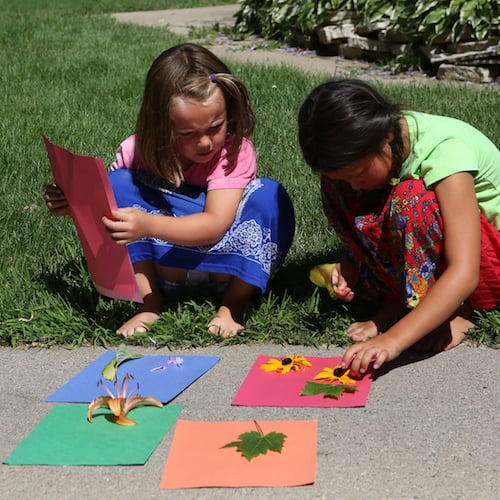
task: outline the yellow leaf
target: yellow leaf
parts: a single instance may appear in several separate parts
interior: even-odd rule
[[[112,358],[112,359],[104,368],[102,371],[102,374],[104,378],[112,382],[115,380],[118,362],[116,356]]]
[[[313,267],[310,271],[309,280],[314,284],[319,287],[326,288],[331,298],[336,298],[336,294],[333,288],[332,279],[332,273],[335,268],[336,264],[334,263],[327,263],[329,264],[324,264]]]

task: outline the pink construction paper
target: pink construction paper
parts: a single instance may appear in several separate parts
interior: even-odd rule
[[[286,435],[281,453],[270,451],[252,458],[249,462],[235,447],[221,448],[226,444],[237,441],[240,434],[256,430],[255,421],[207,422],[199,422],[178,420],[173,440],[160,483],[160,489],[200,488],[207,487],[276,487],[299,486],[314,483],[316,472],[317,446],[317,420],[301,421],[257,421],[264,435],[274,431]],[[257,492],[254,496],[258,498]]]
[[[90,274],[98,292],[107,297],[142,302],[142,298],[137,285],[131,261],[125,246],[115,244],[108,234],[101,220],[104,215],[111,217],[111,210],[116,210],[117,206],[103,161],[93,157],[77,155],[52,143],[43,136],[55,182],[63,191],[69,203],[71,216],[75,224]]]
[[[339,399],[324,396],[323,394],[311,396],[300,396],[306,382],[319,382],[312,379],[326,367],[333,368],[341,363],[341,357],[318,357],[306,356],[307,360],[312,363],[312,367],[307,368],[303,371],[291,372],[284,374],[273,372],[265,372],[260,366],[272,358],[281,359],[282,357],[259,355],[250,370],[232,401],[232,405],[251,406],[300,407],[356,407],[365,406],[373,379],[373,371],[368,372],[356,383],[357,391],[353,393],[344,392]]]

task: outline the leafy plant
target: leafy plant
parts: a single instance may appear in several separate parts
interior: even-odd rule
[[[400,0],[395,2],[386,0],[242,0],[240,9],[237,14],[236,29],[241,32],[258,34],[271,39],[279,39],[291,44],[301,46],[310,46],[315,29],[328,23],[333,15],[341,11],[358,13],[358,26],[381,21],[389,21],[389,31],[398,31],[429,46],[438,37],[442,40],[454,43],[466,40],[496,40],[500,37],[499,30],[500,24],[498,2],[487,0]]]
[[[365,23],[387,20],[391,22],[391,29],[401,32],[430,44],[438,37],[443,41],[454,43],[467,40],[484,40],[489,39],[496,40],[499,36],[499,29],[500,25],[498,3],[487,0],[419,0],[415,2],[407,0],[394,3],[383,0],[366,1],[366,10]]]
[[[259,34],[271,39],[279,39],[291,44],[307,45],[314,28],[327,21],[343,2],[338,0],[330,0],[308,1],[303,2],[283,0],[243,0],[241,8],[236,15],[236,30],[240,32]]]

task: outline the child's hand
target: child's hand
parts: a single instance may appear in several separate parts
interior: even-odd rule
[[[121,208],[112,212],[113,220],[103,215],[102,221],[113,240],[118,244],[127,244],[139,240],[147,235],[146,227],[148,214],[138,209],[129,207],[130,208]]]
[[[374,337],[378,335],[378,329],[377,324],[372,320],[364,322],[356,322],[350,325],[347,330],[346,333],[349,338],[354,341],[357,342],[363,341]]]
[[[66,215],[69,213],[69,206],[66,198],[64,194],[60,188],[55,184],[50,184],[46,186],[45,191],[44,197],[46,202],[46,206],[52,214],[57,216]]]
[[[342,263],[337,263],[333,269],[331,278],[333,287],[336,297],[346,302],[352,301],[354,297],[354,291],[348,285],[348,279],[344,275],[342,271]]]
[[[363,342],[357,343],[349,347],[345,353],[342,360],[342,366],[345,368],[350,367],[352,372],[362,374],[366,373],[371,362],[373,362],[374,369],[378,369],[384,362],[392,360],[399,356],[402,351],[397,341],[393,339],[391,335],[386,334],[382,334]]]

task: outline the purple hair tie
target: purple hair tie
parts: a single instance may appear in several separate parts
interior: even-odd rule
[[[210,75],[210,79],[212,83],[215,83],[216,81],[216,75],[215,73],[211,73]]]

